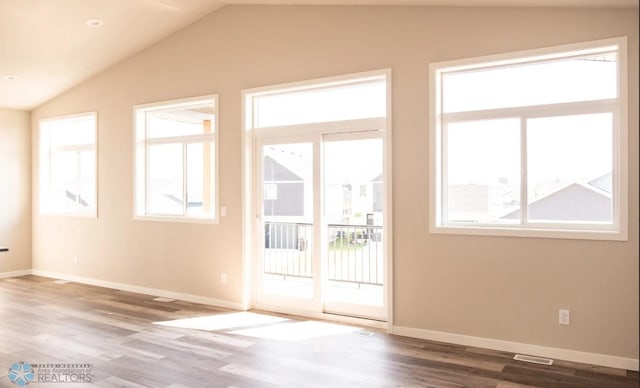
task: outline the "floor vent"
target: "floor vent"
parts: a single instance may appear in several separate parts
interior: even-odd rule
[[[153,300],[159,302],[173,302],[176,300],[174,299],[162,297],[158,297],[153,299]]]
[[[67,280],[58,279],[60,280],[57,280],[53,281],[54,283],[59,284],[67,284],[71,282]]]
[[[551,359],[526,355],[516,354],[513,359],[515,360],[532,363],[544,365],[551,365],[553,364],[553,360]]]

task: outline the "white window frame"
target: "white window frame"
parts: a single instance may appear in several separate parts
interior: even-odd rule
[[[39,119],[39,180],[40,184],[39,189],[39,214],[46,216],[65,216],[87,218],[97,218],[98,200],[98,164],[97,137],[98,115],[96,111]],[[59,210],[53,209],[46,205],[50,200],[45,199],[51,196],[51,178],[53,174],[51,161],[55,153],[73,151],[77,153],[76,158],[79,158],[79,154],[84,151],[94,151],[94,163],[95,167],[94,176],[94,197],[91,198],[93,205],[87,208],[86,211],[80,210],[75,211]],[[66,121],[82,118],[92,118],[94,122],[93,130],[94,134],[94,142],[87,144],[77,144],[53,147],[48,144],[44,144],[45,134],[47,130],[47,125],[59,121]],[[80,180],[80,162],[78,159],[78,168],[76,172],[76,180]]]
[[[133,107],[134,149],[134,167],[133,182],[134,192],[133,215],[134,220],[219,224],[219,217],[219,158],[218,154],[219,150],[219,100],[217,94],[208,95],[136,105]],[[149,146],[160,144],[183,144],[183,169],[186,164],[187,153],[184,148],[189,144],[203,144],[213,142],[214,156],[214,168],[212,180],[214,186],[213,191],[212,215],[203,216],[183,214],[179,215],[156,214],[147,212],[148,202],[148,163],[147,150]],[[213,124],[214,132],[207,134],[200,134],[166,137],[148,138],[145,114],[150,111],[175,108],[205,103],[213,103],[215,119]],[[183,174],[183,190],[185,190],[186,174]]]
[[[627,37],[617,37],[608,39],[466,59],[435,63],[430,64],[430,161],[429,176],[430,198],[430,233],[556,238],[627,241],[628,237],[628,154],[627,135],[628,131],[627,62]],[[447,122],[467,120],[482,120],[519,117],[521,122],[531,118],[597,113],[610,112],[613,117],[613,149],[612,174],[613,178],[612,195],[612,223],[605,225],[594,223],[583,224],[575,223],[522,223],[514,225],[493,224],[448,223],[444,215],[444,208],[446,167],[443,162],[445,138],[443,129]],[[443,101],[442,77],[445,73],[464,70],[489,69],[507,65],[532,63],[612,51],[617,51],[617,88],[618,94],[616,98],[591,101],[549,104],[545,105],[480,110],[476,111],[443,113]],[[522,139],[521,148],[522,168],[521,208],[527,206],[526,173],[526,140]],[[526,132],[526,124],[520,124],[523,128]]]

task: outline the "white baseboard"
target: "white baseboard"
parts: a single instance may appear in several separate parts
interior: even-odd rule
[[[636,371],[639,371],[639,359],[634,359],[579,351],[514,342],[457,334],[415,328],[398,326],[393,326],[392,330],[392,334],[462,345],[510,352],[562,360]]]
[[[15,271],[7,272],[0,273],[0,279],[16,277],[24,276],[32,274],[32,270],[19,270]]]
[[[26,273],[40,276],[65,280],[73,282],[131,292],[147,295],[168,298],[190,302],[237,310],[244,310],[242,303],[234,302],[190,294],[175,292],[120,283],[107,281],[91,278],[34,269]]]

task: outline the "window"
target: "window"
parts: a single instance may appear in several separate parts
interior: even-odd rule
[[[70,116],[39,120],[40,139],[39,156],[40,164],[40,213],[45,214],[53,214],[87,216],[95,217],[97,213],[97,182],[96,140],[97,114],[93,112]]]
[[[311,86],[305,82],[299,85],[281,89],[275,92],[266,87],[264,91],[253,92],[247,98],[247,103],[252,106],[252,111],[247,111],[247,124],[251,124],[253,129],[319,123],[376,118],[384,118],[386,114],[386,106],[387,86],[385,77],[378,75],[373,75],[344,80],[315,84]]]
[[[135,175],[135,215],[139,218],[164,220],[199,221],[211,222],[216,220],[217,160],[217,96],[206,96],[195,98],[144,105],[134,107],[136,140],[135,149],[136,170]]]
[[[431,190],[431,223],[433,232],[626,240],[627,205],[626,116],[626,37],[600,41],[436,64],[431,64],[432,104],[431,143],[432,147]]]

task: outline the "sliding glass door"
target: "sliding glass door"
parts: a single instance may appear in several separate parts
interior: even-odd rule
[[[286,142],[279,139],[259,143],[257,159],[259,163],[258,202],[260,221],[257,231],[259,242],[259,257],[256,276],[258,285],[257,304],[271,307],[346,315],[385,320],[384,298],[385,260],[383,237],[384,201],[383,142],[382,137],[365,134],[342,135],[326,135],[303,141]]]

